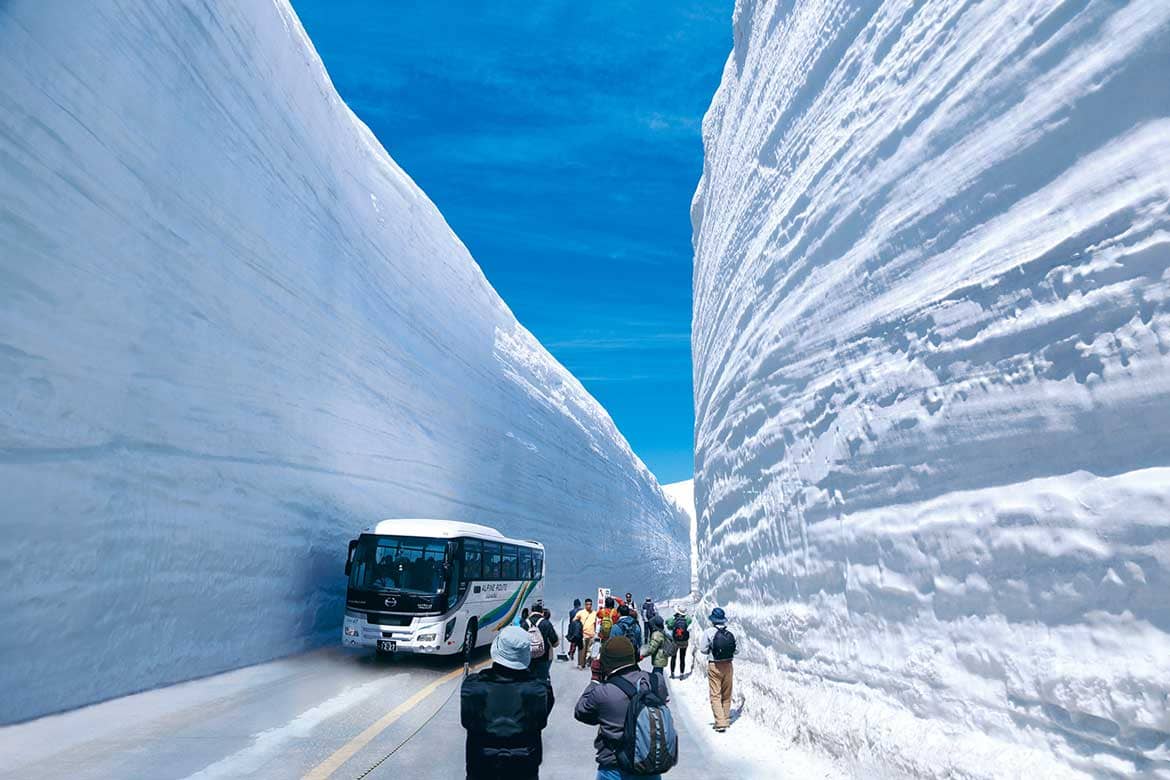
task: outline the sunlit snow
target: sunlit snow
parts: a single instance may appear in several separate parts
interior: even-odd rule
[[[786,733],[841,755],[928,777],[1119,775],[1170,768],[1170,134],[1170,4],[1163,2],[888,2],[739,0],[735,13],[735,47],[704,125],[705,171],[692,208],[695,232],[696,491],[700,588],[730,610],[746,636],[737,682],[745,686],[749,709]]]

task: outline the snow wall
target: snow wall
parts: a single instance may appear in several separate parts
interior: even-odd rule
[[[792,737],[816,742],[835,754],[925,777],[1170,775],[1170,78],[1170,3],[1160,0],[923,1],[739,0],[734,13],[735,46],[704,124],[705,168],[693,205],[696,254],[694,332],[700,580],[707,597],[727,604],[744,636],[741,670],[748,707]]]
[[[343,104],[287,1],[276,2],[7,0],[0,4],[0,400],[0,723],[340,641],[346,542],[373,520],[395,516],[446,517],[480,522],[547,543],[550,607],[605,584],[642,593],[688,590],[686,522],[593,398],[519,325],[434,206]]]

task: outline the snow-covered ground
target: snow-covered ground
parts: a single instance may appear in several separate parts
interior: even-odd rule
[[[986,1],[738,0],[734,18],[735,47],[704,125],[705,169],[693,206],[696,255],[694,329],[697,428],[696,489],[700,590],[732,611],[744,634],[738,677],[749,708],[783,735],[817,745],[838,756],[922,777],[1170,776],[1170,80],[1170,5],[1160,0]]]
[[[0,6],[0,538],[0,724],[299,651],[337,638],[344,594],[342,564],[347,540],[371,521],[390,516],[442,516],[483,522],[548,544],[549,597],[590,591],[611,571],[639,593],[662,583],[681,593],[687,587],[685,522],[594,399],[518,324],[437,210],[341,101],[288,2],[9,0]],[[594,543],[620,534],[620,546]]]

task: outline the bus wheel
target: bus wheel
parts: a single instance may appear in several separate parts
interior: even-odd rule
[[[472,654],[476,646],[477,636],[477,623],[472,619],[468,624],[465,634],[464,642],[462,650],[465,662],[469,662]]]

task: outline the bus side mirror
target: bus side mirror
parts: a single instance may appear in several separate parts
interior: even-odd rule
[[[345,574],[347,577],[351,574],[353,554],[358,543],[357,540],[351,540],[348,545],[347,557],[344,568]]]

